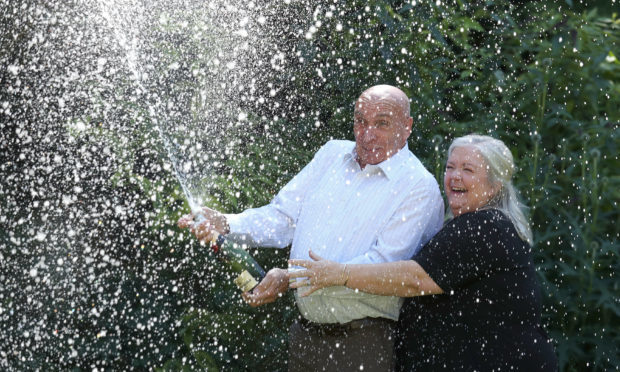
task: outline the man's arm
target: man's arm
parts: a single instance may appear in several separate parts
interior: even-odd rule
[[[229,238],[237,242],[256,247],[268,247],[283,248],[289,246],[292,242],[295,229],[295,225],[301,210],[306,193],[318,182],[339,152],[342,152],[338,144],[333,142],[329,142],[317,152],[312,160],[294,177],[283,187],[268,205],[258,208],[249,209],[239,214],[224,215],[230,226]]]
[[[215,231],[221,234],[227,234],[229,239],[249,246],[282,248],[290,245],[293,237],[295,222],[298,216],[305,193],[322,173],[322,168],[329,165],[328,158],[335,148],[333,144],[328,143],[317,152],[312,161],[305,166],[299,173],[284,186],[269,204],[262,207],[249,209],[237,214],[224,214],[208,208],[203,208],[204,221],[194,226],[194,215],[190,214],[182,217],[178,222],[179,228],[190,228],[199,240],[206,242],[211,240]]]

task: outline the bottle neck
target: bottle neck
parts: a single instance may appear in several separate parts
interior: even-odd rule
[[[213,238],[211,242],[211,248],[215,253],[219,253],[221,249],[221,247],[225,244],[226,240],[226,235],[215,232]]]

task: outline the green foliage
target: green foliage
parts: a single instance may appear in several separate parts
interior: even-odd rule
[[[235,139],[228,142],[227,151],[231,156],[226,159],[218,175],[214,176],[213,181],[216,186],[213,195],[222,210],[237,213],[246,209],[267,204],[279,190],[304,166],[312,159],[313,152],[308,150],[299,140],[299,133],[292,123],[282,120],[275,123],[272,129],[255,132],[239,132]],[[296,147],[291,149],[291,143]]]
[[[198,244],[191,235],[176,228],[176,220],[190,209],[174,174],[164,171],[167,159],[163,157],[146,160],[138,156],[153,143],[153,131],[149,129],[149,118],[142,118],[143,126],[134,126],[135,133],[119,139],[117,132],[95,125],[78,132],[67,129],[77,138],[86,140],[112,152],[117,160],[116,170],[108,180],[109,186],[125,197],[136,200],[129,212],[133,221],[124,225],[124,229],[139,231],[131,245],[136,261],[124,262],[120,269],[106,267],[96,272],[104,279],[96,284],[105,287],[106,296],[93,296],[92,301],[118,303],[106,312],[110,317],[117,312],[124,315],[117,321],[101,324],[105,329],[119,322],[134,332],[123,332],[121,338],[109,337],[79,345],[83,349],[94,348],[97,352],[89,354],[91,358],[103,357],[114,350],[114,344],[119,341],[125,345],[123,355],[141,353],[142,357],[131,360],[117,357],[116,366],[130,365],[140,368],[157,366],[164,370],[285,370],[288,327],[297,313],[292,296],[283,297],[277,304],[254,310],[243,302],[233,280],[235,276],[229,267],[219,262],[204,245]],[[284,152],[283,145],[290,139],[289,132],[273,130],[255,137],[248,132],[230,139],[229,153],[234,155],[224,159],[218,169],[219,174],[209,177],[213,194],[205,196],[206,204],[223,211],[238,212],[248,207],[266,204],[289,178],[310,160],[310,151]],[[260,249],[251,252],[265,269],[285,266],[288,250]],[[164,336],[156,351],[159,357],[139,346],[142,341],[152,343],[154,335]],[[142,172],[145,160],[151,172]],[[110,219],[102,219],[100,225],[110,225]],[[168,320],[153,323],[152,319]]]
[[[285,118],[268,122],[258,116],[229,125],[221,134],[216,166],[208,178],[210,192],[202,197],[207,205],[230,213],[265,204],[310,159],[313,152],[329,138],[351,138],[352,101],[367,87],[382,82],[397,85],[411,96],[415,129],[409,145],[439,180],[442,176],[445,152],[452,138],[472,132],[486,133],[502,139],[510,146],[519,166],[515,182],[530,208],[535,238],[535,257],[544,291],[544,323],[556,345],[562,370],[604,370],[620,364],[615,350],[619,348],[617,292],[618,178],[612,170],[617,162],[617,139],[620,69],[614,51],[618,44],[618,20],[600,17],[594,12],[578,14],[533,4],[515,5],[499,1],[476,5],[460,2],[450,7],[432,2],[419,4],[377,0],[368,2],[340,2],[330,18],[320,5],[311,23],[322,25],[296,44],[293,51],[299,58],[273,80],[281,79],[284,94],[294,103]],[[296,312],[291,297],[256,311],[243,305],[229,279],[231,273],[208,264],[209,254],[202,254],[207,272],[199,279],[193,264],[177,274],[202,295],[185,304],[179,334],[183,342],[174,356],[161,366],[163,370],[207,369],[211,370],[286,369],[286,331]],[[177,219],[183,199],[173,180],[160,174],[152,180],[127,173],[124,179],[138,186],[143,196],[155,201],[150,232],[154,234]],[[263,267],[283,266],[287,252],[264,249],[252,251]],[[184,240],[185,254],[198,248],[190,240]]]
[[[619,366],[618,248],[618,132],[620,97],[619,20],[598,15],[595,11],[572,12],[572,2],[438,1],[341,0],[333,2],[294,2],[266,6],[265,11],[279,21],[265,25],[285,35],[273,44],[287,59],[278,69],[261,69],[261,82],[278,88],[271,108],[240,101],[224,63],[215,64],[213,52],[236,43],[225,21],[199,11],[166,9],[167,17],[159,17],[143,37],[158,43],[143,46],[151,78],[137,91],[129,78],[135,71],[115,71],[80,83],[72,107],[67,110],[79,118],[66,121],[61,115],[46,117],[57,108],[45,106],[42,115],[16,98],[9,99],[18,122],[27,122],[31,116],[62,135],[52,140],[24,131],[19,123],[8,129],[40,153],[50,152],[67,164],[53,172],[32,165],[40,159],[2,155],[1,169],[12,174],[2,183],[0,244],[12,248],[1,251],[0,268],[7,283],[22,283],[25,292],[2,294],[0,320],[7,322],[6,339],[25,349],[22,354],[9,354],[8,364],[18,369],[69,369],[250,370],[286,370],[287,327],[298,314],[291,295],[256,310],[245,305],[231,280],[233,273],[214,259],[209,250],[175,227],[177,218],[190,210],[171,163],[189,160],[198,177],[181,172],[206,205],[231,213],[263,205],[310,160],[317,148],[330,138],[352,138],[353,102],[365,88],[382,82],[399,86],[411,97],[415,129],[409,146],[440,180],[447,147],[453,138],[471,132],[490,134],[507,142],[518,162],[515,183],[530,209],[535,241],[535,258],[544,292],[544,324],[554,341],[562,370],[611,370]],[[288,250],[255,249],[250,251],[265,269],[285,266]],[[30,68],[39,75],[19,76],[25,86],[36,87],[59,72]],[[29,175],[54,186],[46,200],[30,187]],[[41,335],[40,348],[25,330],[41,329],[39,318],[56,331]],[[26,43],[35,37],[24,32],[1,43]],[[60,258],[73,264],[45,271],[46,266]],[[230,49],[234,52],[268,58],[252,49]],[[19,140],[6,151],[20,154]],[[15,52],[14,59],[40,58]],[[52,249],[39,239],[55,239]],[[50,287],[53,292],[38,293],[33,289]],[[34,267],[47,274],[28,275]],[[3,81],[10,85],[12,77],[4,72]],[[223,91],[204,87],[227,85]],[[51,209],[32,207],[51,203]]]

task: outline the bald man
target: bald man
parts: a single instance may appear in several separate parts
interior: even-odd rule
[[[444,215],[444,207],[437,182],[408,148],[407,142],[412,130],[409,99],[399,88],[379,84],[364,91],[355,103],[353,129],[356,142],[341,140],[328,141],[315,155],[312,161],[277,194],[270,204],[234,215],[224,215],[206,208],[207,221],[191,229],[199,240],[210,241],[214,231],[251,246],[283,248],[291,245],[291,259],[309,259],[309,249],[324,258],[342,263],[376,263],[410,259],[440,228]],[[294,295],[302,317],[292,325],[289,334],[289,371],[347,370],[388,371],[392,369],[393,323],[397,320],[402,300],[396,297],[378,296],[354,291],[344,287],[330,287],[303,297],[304,288],[298,289]],[[276,301],[288,288],[289,278],[287,269],[271,269],[252,292],[243,294],[244,299],[253,307]],[[179,227],[192,227],[192,215],[179,219]]]

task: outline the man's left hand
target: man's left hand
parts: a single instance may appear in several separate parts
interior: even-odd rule
[[[274,268],[269,271],[261,282],[251,291],[243,293],[242,296],[244,299],[250,306],[255,307],[274,302],[285,293],[288,288],[289,282],[289,274],[287,270],[278,268]]]

